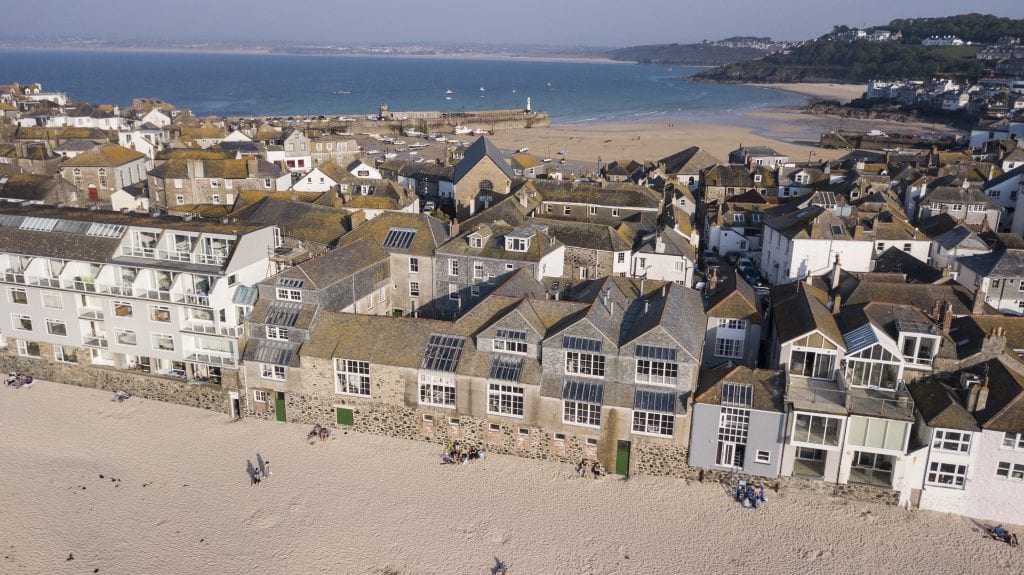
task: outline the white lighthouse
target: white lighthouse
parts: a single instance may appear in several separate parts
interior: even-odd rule
[[[531,112],[531,98],[529,97],[527,97],[526,102],[526,112],[529,113]]]

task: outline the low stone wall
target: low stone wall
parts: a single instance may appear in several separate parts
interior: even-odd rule
[[[108,391],[112,394],[120,389],[138,397],[226,413],[231,413],[226,394],[218,385],[192,384],[179,380],[130,371],[95,366],[64,364],[0,353],[0,371],[7,373],[13,371],[30,375],[37,379]]]

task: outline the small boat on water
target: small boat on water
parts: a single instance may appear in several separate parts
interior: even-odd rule
[[[389,152],[384,155],[385,159],[392,159],[397,158],[398,154],[394,152]]]
[[[425,148],[429,146],[429,144],[425,143],[415,143],[408,146],[409,151],[410,150],[419,150]]]
[[[461,125],[457,125],[454,129],[454,134],[459,135],[464,135],[471,134],[473,130],[467,126]]]
[[[365,153],[368,155],[376,155],[381,154],[381,151],[376,149],[372,149],[368,151]]]
[[[482,85],[479,89],[481,92],[486,91],[486,88],[483,86]]]
[[[336,90],[332,92],[332,94],[337,95],[350,95],[352,91],[340,90]]]

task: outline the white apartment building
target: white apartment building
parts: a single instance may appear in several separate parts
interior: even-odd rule
[[[269,259],[280,239],[277,226],[217,221],[201,221],[96,210],[59,208],[48,206],[0,208],[0,309],[0,340],[19,356],[66,364],[97,365],[192,381],[219,383],[224,377],[237,378],[243,323],[252,302],[235,303],[240,289],[266,278],[272,270]]]

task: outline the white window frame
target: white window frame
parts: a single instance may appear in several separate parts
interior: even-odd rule
[[[16,314],[11,314],[12,321],[12,325],[15,330],[29,332],[34,331],[34,327],[31,316],[24,314]],[[28,321],[28,327],[26,328],[21,325],[21,321]]]
[[[575,400],[563,399],[562,419],[563,423],[592,428],[600,428],[601,418],[601,404],[586,402]]]
[[[455,409],[457,400],[457,391],[454,377],[432,373],[420,373],[418,379],[418,404],[444,408]]]
[[[175,341],[173,336],[168,334],[158,334],[154,333],[156,334],[151,334],[151,346],[154,351],[170,352],[174,352],[176,349]],[[165,338],[169,339],[171,344],[171,349],[164,349],[158,346],[157,341]]]
[[[66,321],[49,318],[45,318],[46,329],[48,334],[60,337],[67,337],[68,335],[67,323]],[[54,330],[55,326],[63,329],[63,333],[56,333]]]
[[[485,275],[483,262],[479,261],[473,261],[473,274],[472,278],[475,280],[484,279]]]
[[[525,392],[523,387],[506,383],[488,383],[487,402],[487,414],[509,417],[523,418],[525,409]]]
[[[791,444],[798,446],[820,449],[829,447],[838,448],[842,443],[846,418],[842,417],[832,417],[816,413],[802,412],[795,412],[792,425],[790,430]],[[824,420],[824,432],[822,435],[822,442],[816,443],[811,441],[811,430],[814,426],[813,422],[818,419]],[[806,433],[806,440],[797,437],[796,425],[801,417],[808,417],[808,430]],[[832,424],[837,426],[835,433],[836,443],[832,444],[824,441],[828,435],[828,430]]]
[[[521,355],[526,355],[528,352],[528,344],[525,340],[517,340],[495,337],[492,341],[492,350],[497,351]],[[509,330],[518,332],[522,330]]]
[[[334,358],[334,370],[336,394],[366,397],[371,397],[370,384],[370,362],[338,358]]]
[[[276,288],[276,299],[280,301],[287,301],[302,302],[302,293],[301,289],[295,289],[280,287]]]
[[[606,360],[604,354],[589,353],[576,350],[565,350],[565,374],[604,379],[606,371]]]
[[[957,431],[942,429],[935,429],[933,437],[932,446],[934,450],[955,453],[969,453],[971,444],[972,436],[970,432]]]
[[[289,336],[289,331],[287,327],[272,325],[265,325],[265,334],[267,339],[270,339],[283,341],[287,341]]]
[[[755,462],[759,464],[771,464],[771,452],[763,450],[757,450],[755,453]]]
[[[636,358],[635,375],[635,383],[642,383],[676,386],[678,378],[678,363],[669,361],[655,360],[644,358]]]
[[[41,358],[41,351],[37,342],[30,342],[26,340],[17,339],[16,341],[17,355],[24,357]],[[34,344],[36,353],[35,354],[29,353],[29,346]]]
[[[1001,449],[1024,450],[1024,433],[1005,432],[1000,447]]]
[[[1024,463],[1017,463],[1002,461],[997,462],[996,476],[1011,481],[1024,481]]]
[[[275,381],[285,381],[287,373],[287,366],[274,364],[260,363],[260,378]]]
[[[41,294],[41,301],[42,307],[50,309],[64,309],[62,293],[58,292],[48,291],[43,291]],[[52,300],[56,297],[56,301]],[[48,298],[51,301],[48,303]],[[55,303],[57,305],[51,305]]]
[[[457,277],[459,274],[459,261],[456,259],[451,259],[448,263],[448,275]]]
[[[114,340],[117,344],[121,345],[130,346],[135,346],[138,344],[137,333],[133,330],[121,328],[114,328],[113,332],[114,334]],[[120,340],[121,336],[130,334],[136,341],[133,343],[127,343]]]
[[[642,410],[633,410],[632,431],[635,434],[662,437],[672,437],[674,434],[674,429],[675,415],[671,413]]]
[[[255,403],[265,404],[269,402],[270,396],[270,392],[263,390],[257,389],[253,389],[253,399]]]
[[[419,261],[417,257],[410,257],[408,261],[409,263],[409,273],[419,273]]]
[[[77,350],[75,353],[75,360],[70,362],[64,352],[64,348],[74,348],[74,346],[53,345],[54,355],[54,359],[56,362],[68,364],[77,364]]]
[[[926,472],[926,485],[934,486],[944,488],[964,489],[967,479],[968,465],[949,463],[937,461],[931,461]]]
[[[744,340],[724,337],[716,337],[715,344],[715,357],[738,358],[742,358],[744,350]]]
[[[409,281],[409,297],[420,297],[420,289],[418,281]]]
[[[17,305],[28,305],[28,297],[26,289],[22,288],[12,287],[8,289],[8,299],[10,303]],[[24,297],[24,301],[15,301],[15,294],[19,294]]]

